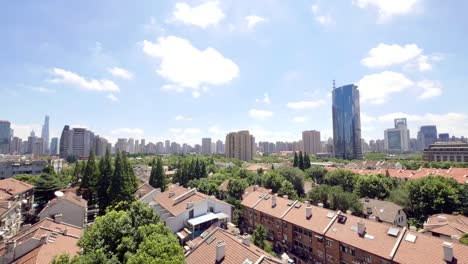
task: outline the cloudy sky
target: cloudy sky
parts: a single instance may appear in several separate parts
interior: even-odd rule
[[[51,136],[58,136],[64,124],[87,127],[112,140],[121,137],[145,138],[152,141],[168,139],[192,144],[201,142],[201,136],[224,139],[226,131],[250,129],[258,140],[298,140],[302,130],[320,129],[323,139],[332,136],[331,99],[332,79],[339,86],[351,83],[357,84],[361,92],[361,108],[363,137],[367,139],[383,138],[383,130],[392,126],[394,117],[407,117],[413,138],[419,125],[436,124],[440,132],[468,136],[468,113],[466,109],[468,74],[467,1],[407,0],[302,0],[288,1],[284,0],[154,1],[46,1],[6,1],[0,10],[0,31],[2,36],[0,44],[0,119],[10,120],[17,136],[26,137],[32,128],[39,134],[44,115],[50,114]]]

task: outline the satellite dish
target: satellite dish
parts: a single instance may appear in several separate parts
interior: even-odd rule
[[[55,194],[54,195],[57,197],[61,197],[65,194],[61,191],[57,191],[53,193]]]

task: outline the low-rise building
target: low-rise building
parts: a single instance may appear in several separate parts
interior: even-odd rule
[[[22,160],[18,161],[13,161],[0,161],[0,179],[4,179],[12,177],[19,174],[28,174],[37,175],[41,173],[46,165],[47,165],[47,161],[43,160],[39,160],[25,161]]]
[[[213,196],[208,196],[193,189],[188,189],[176,184],[171,184],[165,192],[155,194],[148,198],[149,194],[142,201],[148,203],[159,216],[162,221],[175,233],[184,241],[190,238],[199,236],[205,230],[215,223],[223,225],[232,220],[232,206],[225,202],[217,199]]]
[[[423,150],[423,160],[428,161],[433,161],[440,162],[444,161],[459,162],[468,162],[468,143],[458,142],[449,142],[451,143],[443,142],[436,142],[438,143],[431,144],[428,148]]]
[[[64,193],[58,192],[59,196],[48,202],[46,206],[43,209],[38,215],[41,220],[47,218],[55,219],[60,218],[59,222],[65,223],[79,227],[85,227],[87,223],[87,201],[72,191],[69,191]]]
[[[386,223],[390,225],[402,227],[407,227],[407,215],[402,207],[394,203],[387,201],[378,200],[378,199],[363,198],[359,200],[363,206],[363,213],[367,219],[373,220]]]
[[[215,228],[213,231],[209,232],[192,248],[185,254],[187,264],[210,264],[214,263],[245,264],[251,263],[262,264],[281,264],[286,263],[274,257],[251,243],[250,236],[240,236],[229,232],[220,228]],[[288,260],[287,255],[284,260]]]
[[[449,240],[455,239],[456,240],[460,239],[463,234],[468,232],[468,217],[461,215],[437,214],[429,217],[424,224],[424,231],[428,232],[434,236]]]
[[[19,233],[7,241],[0,243],[0,264],[21,263],[48,264],[52,261],[55,256],[66,253],[73,256],[79,253],[80,249],[77,243],[79,239],[83,234],[83,229],[75,226],[63,223],[47,218],[45,218],[29,228],[25,228]]]

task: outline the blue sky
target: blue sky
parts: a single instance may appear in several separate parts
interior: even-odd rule
[[[468,77],[466,64],[468,40],[466,36],[468,1],[394,0],[287,1],[283,0],[169,1],[64,1],[11,1],[3,3],[0,12],[0,52],[1,94],[0,119],[11,120],[16,135],[25,138],[31,129],[39,133],[44,114],[50,114],[51,136],[58,136],[64,125],[85,126],[113,141],[119,137],[145,138],[152,141],[168,139],[192,144],[201,142],[201,137],[224,138],[226,132],[249,128],[258,140],[298,140],[302,130],[320,129],[323,139],[332,136],[331,106],[330,90],[335,79],[337,86],[356,83],[361,91],[361,106],[363,137],[367,139],[383,138],[383,130],[392,126],[394,117],[407,117],[412,137],[416,137],[417,127],[436,123],[440,132],[468,136],[468,113],[465,106],[468,96],[465,90]]]

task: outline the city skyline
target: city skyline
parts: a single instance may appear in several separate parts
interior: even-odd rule
[[[123,4],[110,10],[106,1],[94,4],[91,12],[83,12],[91,2],[85,2],[73,8],[50,2],[26,4],[20,7],[7,2],[1,17],[7,21],[20,19],[22,23],[1,23],[6,41],[0,45],[5,59],[0,64],[4,77],[0,86],[4,111],[1,118],[11,122],[17,136],[26,139],[32,129],[40,136],[43,115],[50,114],[50,138],[59,136],[64,125],[88,128],[114,143],[121,137],[143,138],[155,142],[167,140],[196,144],[203,136],[221,140],[229,132],[247,129],[260,141],[295,141],[302,131],[313,129],[321,131],[322,140],[332,137],[331,98],[332,80],[336,80],[338,86],[353,83],[358,86],[362,97],[361,108],[362,135],[366,140],[383,138],[385,129],[390,128],[394,118],[407,118],[412,138],[422,125],[437,125],[439,132],[459,136],[468,136],[468,118],[459,89],[466,80],[461,66],[467,51],[463,50],[463,25],[448,18],[459,16],[467,3],[452,5],[420,0],[413,0],[385,6],[373,1],[298,1],[291,5],[274,1],[270,3],[272,8],[264,9],[261,2],[238,3],[234,8],[228,1],[211,1],[180,3],[140,2],[138,6]],[[93,31],[78,21],[91,20]],[[215,60],[205,60],[206,52],[213,52]],[[70,20],[66,25],[54,23],[65,18]],[[17,106],[19,101],[28,106],[26,111]],[[113,17],[124,17],[119,22]]]

